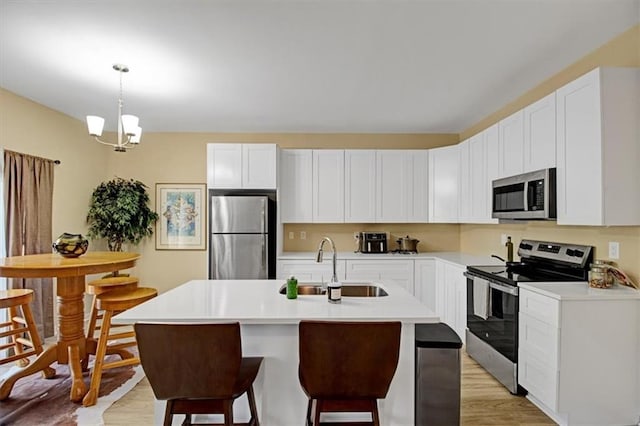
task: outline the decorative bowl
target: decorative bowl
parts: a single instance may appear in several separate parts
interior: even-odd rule
[[[78,257],[86,253],[89,243],[81,234],[62,233],[52,245],[55,252],[66,258],[73,258]]]

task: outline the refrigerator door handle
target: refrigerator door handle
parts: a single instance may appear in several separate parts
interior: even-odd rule
[[[263,265],[265,266],[265,270],[267,273],[267,277],[264,278],[269,278],[268,276],[268,272],[269,268],[268,267],[269,263],[267,246],[268,246],[268,238],[269,238],[268,234],[263,234],[262,241],[262,255]]]
[[[262,202],[261,226],[264,233],[267,233],[267,215],[268,215],[266,202],[267,204],[267,199],[263,197]]]

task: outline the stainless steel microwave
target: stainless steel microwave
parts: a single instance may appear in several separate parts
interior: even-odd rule
[[[549,168],[495,180],[492,183],[492,217],[500,219],[525,220],[551,220],[556,218],[556,168]]]

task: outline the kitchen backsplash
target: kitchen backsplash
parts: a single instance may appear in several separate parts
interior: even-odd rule
[[[460,225],[456,224],[357,224],[351,223],[347,224],[284,224],[283,243],[283,251],[316,251],[321,238],[328,235],[334,240],[338,251],[356,251],[356,241],[353,234],[361,231],[388,232],[388,247],[390,251],[399,248],[396,242],[398,238],[408,236],[420,240],[418,247],[418,252],[449,251],[460,251],[459,229]],[[293,231],[294,239],[289,239],[289,234]],[[301,239],[301,232],[305,232],[305,239]]]

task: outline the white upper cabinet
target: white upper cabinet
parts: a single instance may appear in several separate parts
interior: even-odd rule
[[[428,172],[429,164],[429,150],[407,150],[405,155],[409,156],[409,162],[412,173],[412,179],[413,183],[409,192],[407,212],[407,216],[406,221],[412,223],[419,223],[428,222],[429,218],[428,201],[428,182],[429,176]]]
[[[313,201],[313,222],[326,223],[339,223],[344,222],[345,214],[345,195],[344,188],[345,184],[344,173],[344,150],[314,150],[312,171],[313,175],[313,187],[312,191]]]
[[[534,171],[546,168],[556,167],[556,98],[555,93],[553,93],[528,106],[524,110],[524,172]]]
[[[345,168],[345,222],[368,223],[376,222],[376,150],[345,150],[344,154]]]
[[[523,173],[524,167],[523,161],[524,141],[524,112],[521,110],[499,122],[499,177],[505,177]]]
[[[274,144],[242,144],[242,188],[255,189],[275,189],[277,186],[277,146]]]
[[[273,144],[235,144],[213,143],[207,145],[207,183],[209,188],[232,189],[277,189],[277,146]]]
[[[429,178],[428,182],[429,192],[429,222],[440,223],[458,223],[458,191],[459,169],[459,149],[458,145],[453,145],[429,150]]]
[[[376,155],[376,198],[375,221],[379,223],[419,223],[428,221],[428,150],[377,150]]]
[[[485,191],[487,203],[485,207],[486,211],[483,215],[489,223],[498,223],[498,219],[492,219],[492,205],[493,201],[492,182],[499,178],[499,125],[496,124],[483,131],[485,145],[486,167],[486,178],[484,191]]]
[[[489,163],[488,143],[492,142],[494,151],[491,155],[497,156],[498,140],[497,126],[494,126],[460,143],[459,223],[493,223],[491,216],[491,182],[488,169]],[[495,171],[497,160],[495,156],[492,165]]]
[[[470,168],[471,164],[470,151],[470,144],[471,138],[458,143],[459,153],[459,189],[458,193],[459,201],[459,211],[458,218],[460,223],[469,223],[473,222],[472,215],[471,184],[471,172]],[[477,137],[481,134],[479,134],[473,137]]]
[[[377,197],[376,210],[376,222],[407,222],[409,210],[409,199],[412,198],[413,184],[413,166],[410,155],[407,150],[378,150],[376,154],[377,165],[376,170]]]
[[[313,151],[309,149],[282,149],[280,153],[279,175],[280,179],[280,199],[279,208],[281,221],[284,223],[309,223],[313,221],[313,199],[312,195],[313,183],[312,164],[313,166]]]
[[[556,91],[557,111],[557,224],[574,225],[640,225],[640,166],[640,137],[638,123],[640,115],[640,70],[633,68],[597,68]]]

